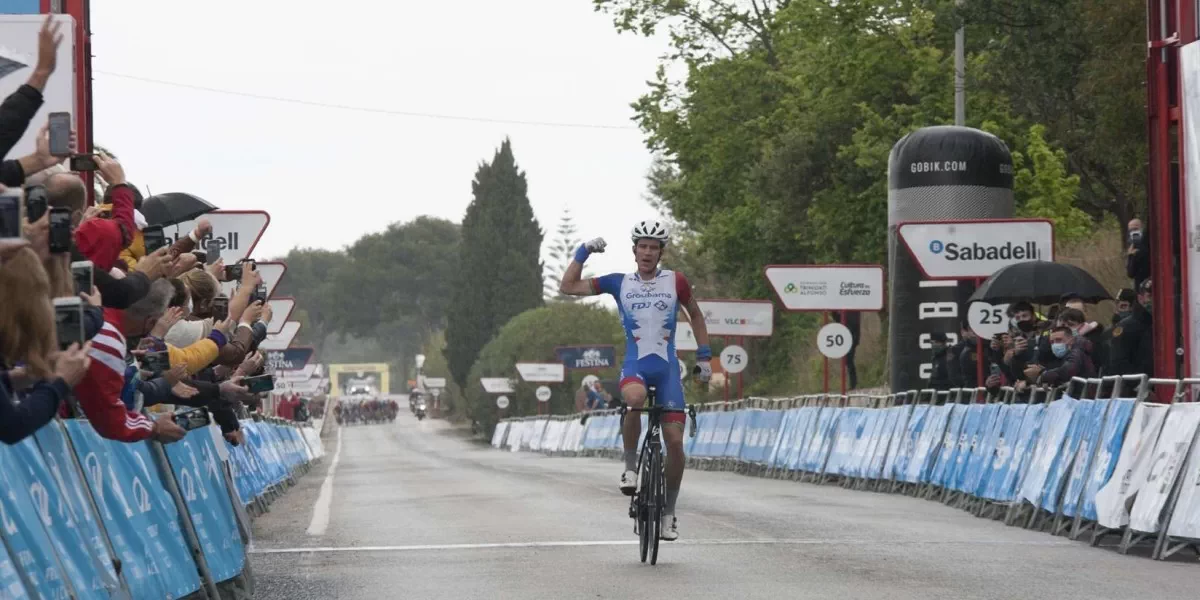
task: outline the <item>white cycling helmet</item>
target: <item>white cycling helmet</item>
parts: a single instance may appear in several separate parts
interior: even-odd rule
[[[587,389],[591,389],[597,381],[599,381],[598,377],[594,375],[589,375],[584,377],[581,383],[581,388],[586,390]]]
[[[666,225],[658,221],[649,220],[640,222],[634,226],[631,232],[631,239],[635,244],[641,239],[649,238],[659,240],[664,247],[669,242],[669,231]]]

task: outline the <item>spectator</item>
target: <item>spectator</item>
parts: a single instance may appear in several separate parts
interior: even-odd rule
[[[7,444],[15,444],[36,431],[51,420],[69,394],[71,387],[81,381],[91,362],[87,355],[90,345],[73,344],[63,352],[57,351],[54,312],[49,300],[49,281],[34,252],[22,242],[6,242],[0,248],[0,440]],[[23,367],[13,368],[13,362],[21,362]]]
[[[1152,279],[1145,279],[1139,288],[1135,303],[1132,308],[1132,314],[1119,322],[1112,330],[1108,373],[1112,375],[1140,374],[1153,375],[1153,342]]]
[[[1128,222],[1128,245],[1126,251],[1126,268],[1127,276],[1133,280],[1134,289],[1140,289],[1142,282],[1149,278],[1151,274],[1150,253],[1150,240],[1144,229],[1142,221],[1136,218]]]
[[[1076,336],[1071,329],[1063,325],[1052,327],[1049,337],[1053,357],[1042,364],[1034,364],[1027,366],[1024,374],[1027,381],[1054,386],[1066,384],[1074,377],[1094,377],[1095,369],[1087,351],[1089,344],[1086,339]]]
[[[932,350],[932,365],[930,379],[930,387],[938,391],[952,389],[953,385],[950,374],[948,336],[942,332],[930,333],[930,342]]]
[[[293,412],[293,420],[297,422],[307,422],[310,418],[307,405],[307,400],[301,398],[298,401]]]
[[[849,329],[851,336],[851,348],[843,360],[845,365],[848,382],[848,389],[857,389],[857,384],[856,351],[860,341],[861,325],[861,312],[857,311],[850,311],[845,313],[835,312],[832,315],[834,320],[843,324]]]
[[[1112,325],[1115,326],[1122,320],[1132,315],[1133,310],[1133,306],[1137,299],[1135,290],[1124,288],[1119,290],[1116,296],[1115,311],[1112,317]]]
[[[949,349],[948,364],[952,386],[957,387],[972,388],[977,387],[978,337],[967,322],[961,324],[959,342]]]
[[[93,340],[88,356],[92,359],[85,378],[73,389],[85,414],[98,434],[105,438],[128,442],[144,440],[152,437],[165,443],[181,440],[186,432],[176,425],[168,414],[153,421],[138,413],[128,410],[121,399],[129,356],[127,352],[127,340],[137,340],[148,333],[165,311],[173,289],[166,281],[155,281],[147,295],[124,311],[109,308],[105,310],[105,325]]]
[[[1103,325],[1094,321],[1088,321],[1084,312],[1076,308],[1066,308],[1060,314],[1059,319],[1061,324],[1071,329],[1074,335],[1087,341],[1086,350],[1093,364],[1101,369],[1106,369],[1108,358],[1108,335]]]

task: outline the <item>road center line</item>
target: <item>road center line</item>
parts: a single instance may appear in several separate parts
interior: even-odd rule
[[[513,542],[507,543],[445,544],[422,545],[317,547],[279,548],[254,548],[249,551],[254,554],[344,553],[349,552],[405,552],[506,549],[623,546],[631,546],[639,544],[637,539],[631,540]],[[713,539],[705,540],[678,541],[662,544],[666,547],[677,546],[773,545],[866,545],[897,546],[934,545],[983,546],[1077,546],[1066,540],[1029,541],[955,540],[943,541],[893,541],[871,540],[814,539]]]
[[[332,501],[334,475],[340,460],[340,455],[342,448],[342,429],[338,426],[335,452],[325,479],[319,492],[318,498],[314,506],[310,524],[306,531],[309,536],[323,536],[329,524]]]

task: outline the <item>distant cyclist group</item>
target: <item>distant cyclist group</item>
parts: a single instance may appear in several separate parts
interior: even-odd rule
[[[683,444],[687,414],[682,385],[683,377],[674,342],[677,318],[681,311],[692,327],[698,344],[696,373],[700,381],[707,382],[711,376],[711,351],[705,321],[685,274],[658,267],[670,236],[667,226],[657,221],[643,221],[632,227],[631,238],[637,269],[634,273],[616,273],[582,280],[583,266],[591,254],[604,252],[607,244],[601,237],[580,245],[559,286],[562,293],[575,296],[610,295],[615,298],[626,336],[625,357],[621,371],[620,394],[629,409],[643,409],[650,388],[654,388],[657,405],[665,410],[654,417],[662,423],[661,432],[666,451],[664,502],[661,511],[661,521],[655,524],[659,539],[672,541],[678,538],[676,509],[685,463]],[[639,480],[639,468],[646,479],[647,467],[639,463],[638,443],[641,433],[641,419],[634,411],[623,419],[624,468],[619,481],[619,490],[629,497],[648,487]],[[588,398],[590,407],[599,405],[599,398]]]
[[[395,421],[399,406],[394,400],[373,400],[343,400],[334,406],[334,414],[339,425],[369,424],[375,424]]]

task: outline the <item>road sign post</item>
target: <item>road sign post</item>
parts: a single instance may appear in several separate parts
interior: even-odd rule
[[[842,358],[842,391],[846,391],[846,358],[855,343],[848,328],[840,322],[848,312],[877,312],[883,309],[885,294],[885,285],[883,267],[879,265],[770,265],[764,268],[764,273],[781,304],[790,312],[823,312],[822,329],[835,324],[842,329],[843,341],[847,343],[846,351],[835,358]],[[822,335],[818,335],[818,348],[825,357],[823,367],[823,385],[825,393],[829,392],[829,357],[821,345]],[[831,323],[830,312],[839,312],[842,316],[839,322]]]

